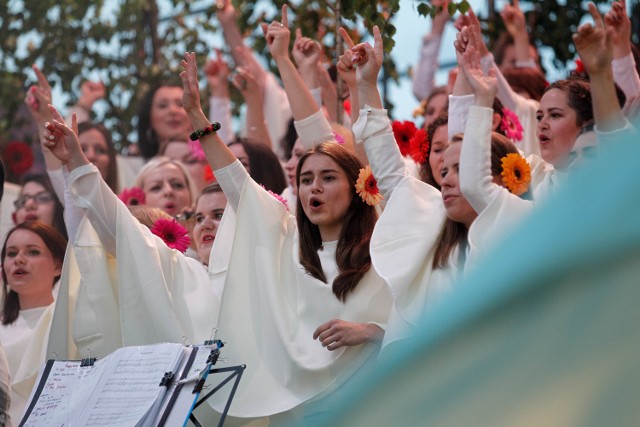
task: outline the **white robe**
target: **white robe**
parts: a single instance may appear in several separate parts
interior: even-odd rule
[[[68,342],[68,329],[73,331],[71,337],[81,357],[85,357],[87,348],[92,348],[92,355],[101,357],[122,346],[151,344],[161,342],[185,342],[193,345],[210,338],[217,314],[219,299],[210,286],[206,268],[199,262],[171,248],[136,220],[105,184],[94,166],[88,165],[76,169],[69,174],[69,186],[74,204],[83,209],[88,219],[81,223],[73,242],[72,252],[75,263],[70,268],[74,273],[67,277],[72,282],[66,293],[66,310],[60,310],[61,319],[56,319],[53,335],[61,338],[55,342]],[[73,281],[73,274],[80,282]]]
[[[46,348],[54,307],[54,303],[48,306],[29,309],[20,311],[16,320],[11,325],[0,325],[0,342],[6,353],[11,381],[11,404],[9,413],[15,425],[19,424],[32,388],[34,384],[41,365],[47,359]]]
[[[227,220],[220,228],[219,233],[226,233],[228,227],[233,227],[233,245],[227,269],[224,264],[213,268],[219,272],[213,277],[215,286],[225,286],[218,325],[218,336],[229,343],[222,352],[230,365],[247,364],[246,369],[230,410],[230,415],[242,417],[267,416],[289,410],[308,400],[335,389],[349,378],[378,347],[373,342],[329,351],[313,338],[313,331],[323,323],[336,318],[351,322],[374,323],[384,328],[391,304],[391,299],[385,284],[372,268],[361,280],[343,303],[334,296],[331,285],[311,277],[298,261],[298,234],[295,218],[286,211],[281,203],[248,178],[244,184],[238,210],[226,209]],[[227,243],[216,239],[211,258],[215,265],[218,246]],[[216,175],[223,188],[223,172],[215,171]],[[325,272],[332,269],[323,265]],[[229,167],[236,168],[237,162]]]

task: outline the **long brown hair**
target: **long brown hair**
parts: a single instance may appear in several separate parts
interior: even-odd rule
[[[37,234],[43,241],[45,245],[50,251],[55,262],[62,266],[66,249],[67,241],[61,234],[52,227],[38,221],[28,221],[17,225],[7,233],[1,252],[1,261],[3,267],[6,254],[7,242],[12,234],[17,230],[26,230]],[[8,282],[5,270],[2,268],[3,291],[2,324],[7,325],[12,323],[17,319],[20,310],[20,306],[18,294],[12,290],[8,291]],[[54,277],[51,284],[52,288],[60,277],[60,275]]]
[[[371,259],[369,249],[370,240],[377,217],[374,207],[367,205],[355,192],[355,186],[362,164],[355,155],[340,145],[332,142],[317,145],[301,157],[296,170],[296,184],[300,185],[300,172],[305,162],[311,155],[322,154],[331,157],[346,174],[350,185],[352,196],[351,203],[343,220],[343,225],[337,246],[336,259],[339,273],[332,285],[334,295],[342,301],[346,300],[348,294],[355,289],[361,279],[371,266]],[[300,196],[297,200],[296,218],[299,232],[300,260],[301,264],[310,275],[326,283],[327,279],[323,271],[317,251],[322,246],[322,242],[319,227],[311,222],[304,211]]]
[[[109,164],[107,168],[107,175],[104,180],[111,190],[116,194],[119,192],[118,183],[118,177],[116,153],[113,143],[111,132],[105,128],[102,124],[98,124],[91,122],[83,122],[78,124],[78,136],[85,132],[96,129],[104,138],[107,146],[107,154],[109,158]]]
[[[442,231],[437,244],[432,266],[434,269],[443,268],[448,265],[451,255],[456,247],[460,247],[459,258],[454,262],[460,266],[463,262],[465,250],[467,243],[468,229],[462,223],[456,222],[447,217]],[[494,177],[502,175],[502,158],[511,153],[519,153],[514,144],[506,137],[496,132],[492,132],[491,137],[491,172]],[[453,136],[451,144],[458,143],[462,143],[462,134]]]

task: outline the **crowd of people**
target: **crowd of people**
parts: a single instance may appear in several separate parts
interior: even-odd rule
[[[457,33],[454,45],[441,47],[442,32],[451,20],[444,0],[425,37],[414,75],[414,92],[421,102],[419,127],[407,121],[392,121],[384,108],[377,84],[384,57],[383,36],[374,26],[371,43],[355,43],[344,29],[339,29],[346,47],[335,68],[347,88],[351,110],[335,115],[340,100],[323,58],[321,44],[296,30],[291,53],[291,32],[285,5],[279,20],[263,25],[264,35],[280,79],[262,67],[242,38],[230,0],[217,5],[217,16],[236,70],[232,72],[219,51],[199,73],[195,53],[185,52],[179,79],[150,89],[138,110],[138,158],[117,155],[107,127],[89,121],[91,106],[105,94],[102,83],[85,82],[78,102],[63,119],[44,74],[34,65],[38,83],[27,91],[26,102],[38,128],[47,175],[25,175],[21,186],[4,194],[13,201],[13,226],[2,232],[2,306],[0,332],[0,425],[18,425],[41,365],[49,358],[103,357],[121,347],[166,342],[202,343],[215,335],[228,342],[223,354],[228,363],[248,366],[230,408],[231,424],[314,422],[329,412],[352,376],[419,332],[417,325],[524,220],[560,188],[573,171],[598,160],[598,147],[636,131],[631,123],[638,111],[640,87],[625,0],[616,0],[604,16],[589,3],[592,22],[579,27],[572,39],[584,70],[547,85],[517,0],[501,12],[507,31],[491,51],[485,43],[479,22],[472,10],[454,20]],[[455,49],[459,66],[446,87],[434,87],[439,49]],[[233,84],[245,98],[246,122],[241,136],[232,135],[229,84]],[[213,396],[207,418],[223,411],[224,399]],[[209,115],[204,112],[199,81],[207,78]]]

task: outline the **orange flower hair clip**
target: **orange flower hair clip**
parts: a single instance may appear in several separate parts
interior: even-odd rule
[[[527,192],[531,179],[531,168],[527,161],[519,153],[509,153],[501,159],[502,170],[501,174],[503,182],[506,188],[512,193],[519,196]]]
[[[376,206],[383,198],[383,197],[378,188],[376,180],[373,175],[369,165],[361,169],[357,180],[355,186],[357,194],[361,197],[364,202],[370,206]]]

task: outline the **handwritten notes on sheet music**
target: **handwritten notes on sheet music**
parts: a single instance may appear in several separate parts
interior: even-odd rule
[[[183,346],[179,344],[159,344],[150,346],[121,348],[106,358],[98,361],[91,367],[80,367],[80,362],[70,362],[60,361],[54,362],[35,406],[31,412],[25,426],[47,425],[51,426],[78,425],[111,426],[151,425],[151,421],[145,422],[146,416],[162,399],[168,388],[158,386],[165,372],[176,370],[181,358]]]

